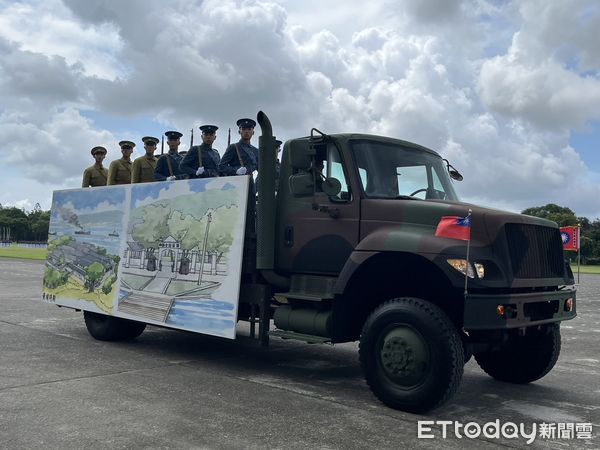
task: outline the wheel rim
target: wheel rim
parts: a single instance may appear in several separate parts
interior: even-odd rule
[[[424,381],[429,371],[430,365],[430,358],[428,345],[419,332],[410,326],[405,324],[397,324],[384,331],[380,340],[379,351],[379,363],[385,376],[401,388],[408,389],[419,385]]]

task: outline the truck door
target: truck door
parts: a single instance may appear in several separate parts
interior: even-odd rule
[[[350,186],[347,169],[339,150],[334,143],[319,145],[315,159],[316,170],[322,172],[323,177],[333,177],[341,182],[341,191],[337,196],[330,197],[322,191],[322,180],[317,179],[315,196],[289,197],[289,202],[280,218],[283,236],[277,251],[277,264],[279,268],[297,273],[338,274],[357,244],[359,237],[359,197],[353,193]]]

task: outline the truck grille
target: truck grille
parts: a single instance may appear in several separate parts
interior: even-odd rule
[[[510,223],[505,226],[506,233],[510,254],[514,278],[564,278],[564,259],[559,229],[542,226]]]

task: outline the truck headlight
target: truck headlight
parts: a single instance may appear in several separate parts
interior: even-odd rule
[[[474,265],[477,275],[479,279],[483,279],[485,276],[485,269],[483,264],[481,263],[475,262]]]
[[[475,272],[479,279],[483,279],[485,275],[485,269],[483,264],[477,262],[473,264],[469,263],[464,259],[447,259],[447,263],[456,270],[465,275],[466,273],[469,278],[475,278]]]

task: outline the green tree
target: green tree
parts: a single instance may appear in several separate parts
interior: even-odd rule
[[[103,265],[98,262],[94,262],[86,268],[86,280],[85,284],[88,289],[88,292],[93,292],[98,283],[101,279],[105,273],[105,269]]]
[[[578,224],[578,220],[573,211],[567,207],[562,207],[551,203],[544,206],[534,207],[528,208],[522,211],[522,214],[529,215],[546,219],[556,222],[560,226],[574,226]]]

